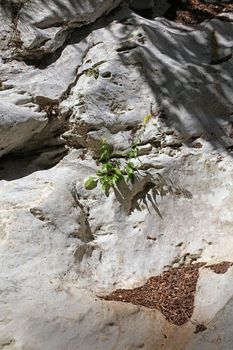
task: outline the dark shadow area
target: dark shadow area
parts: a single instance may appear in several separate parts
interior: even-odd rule
[[[145,18],[149,19],[153,19],[154,17],[154,13],[153,8],[149,8],[149,9],[136,10],[135,8],[134,12],[137,14]]]
[[[15,36],[19,37],[20,34],[17,27],[19,19],[25,23],[30,22],[34,24],[36,28],[43,31],[44,30],[52,28],[60,27],[61,33],[59,33],[57,40],[63,41],[61,37],[65,33],[66,39],[53,53],[46,53],[46,49],[42,46],[50,39],[45,35],[44,39],[39,38],[39,45],[34,45],[26,50],[21,50],[22,46],[22,41],[17,42],[14,58],[22,60],[29,65],[32,65],[41,69],[44,69],[57,60],[61,55],[65,47],[70,44],[78,43],[87,37],[91,31],[101,28],[108,22],[107,16],[109,12],[114,13],[115,8],[105,11],[106,5],[102,1],[93,13],[89,12],[92,7],[96,7],[96,0],[80,1],[70,0],[64,3],[62,0],[54,0],[51,3],[41,0],[41,5],[36,5],[32,3],[33,11],[30,8],[30,0],[23,0],[19,1],[10,0],[8,3],[0,4],[3,9],[9,8],[10,6],[14,19],[14,23]],[[36,19],[30,14],[38,12],[38,18],[40,18],[40,13],[44,5],[48,10],[48,16],[45,16],[44,20],[36,22]],[[103,14],[94,21],[90,19],[95,17],[98,12]],[[29,7],[29,11],[25,13],[23,10],[24,6]],[[75,43],[73,40],[73,33],[76,32],[75,37]]]
[[[151,208],[155,211],[160,218],[163,219],[163,217],[159,209],[158,199],[164,197],[168,195],[190,199],[192,198],[192,194],[186,189],[182,187],[176,186],[173,183],[170,179],[165,179],[162,175],[158,174],[153,177],[151,174],[147,173],[145,182],[143,178],[143,184],[144,185],[140,186],[140,179],[136,177],[136,182],[138,182],[135,187],[139,187],[135,194],[135,190],[134,186],[131,188],[125,181],[121,181],[121,182],[118,186],[114,188],[114,192],[117,199],[125,209],[129,215],[136,209],[140,211],[146,208],[152,216]]]
[[[70,111],[68,111],[61,116],[59,115],[59,111],[56,106],[46,106],[50,108],[43,107],[46,112],[49,122],[40,133],[36,134],[23,145],[22,144],[21,149],[15,150],[5,155],[0,158],[0,180],[6,180],[8,181],[18,179],[31,174],[36,171],[49,169],[58,164],[64,157],[69,152],[64,141],[60,136],[67,130],[68,124],[68,119],[70,115]]]
[[[38,51],[38,55],[36,57],[30,58],[30,52],[29,56],[23,57],[23,61],[28,65],[31,65],[42,70],[45,69],[57,61],[61,56],[65,48],[70,45],[76,45],[76,49],[78,50],[78,44],[83,41],[94,31],[105,27],[111,23],[115,20],[120,20],[125,17],[125,13],[123,10],[122,15],[118,8],[114,9],[110,12],[109,16],[105,15],[99,18],[93,23],[85,24],[85,20],[83,25],[79,27],[80,23],[78,24],[77,28],[67,28],[67,34],[65,42],[58,49],[53,52],[49,53],[44,53],[44,49]],[[54,12],[54,17],[56,14]],[[33,50],[36,51],[37,49]]]
[[[31,65],[42,70],[46,69],[47,68],[58,60],[61,56],[65,48],[69,45],[74,45],[79,44],[82,40],[83,42],[87,36],[94,30],[100,29],[106,25],[107,24],[102,21],[98,21],[93,24],[87,25],[83,25],[85,26],[75,29],[68,29],[67,31],[67,35],[66,40],[62,46],[58,48],[55,52],[45,54],[42,52],[37,56],[39,57],[28,58],[24,58],[24,61],[27,65]]]
[[[46,170],[51,168],[60,162],[67,153],[68,151],[65,147],[61,145],[62,146],[47,147],[30,153],[24,154],[19,154],[15,153],[9,154],[0,158],[0,180],[12,181],[29,175],[35,171]]]
[[[138,42],[135,46],[129,47],[123,52],[118,53],[121,62],[127,66],[129,61],[133,62],[150,87],[161,109],[161,117],[169,127],[175,128],[179,133],[184,143],[190,144],[200,137],[212,144],[213,148],[222,148],[231,152],[233,144],[233,119],[231,98],[233,87],[232,79],[229,75],[230,67],[232,63],[232,55],[224,56],[214,64],[211,55],[212,34],[216,31],[222,32],[221,25],[230,26],[228,22],[219,21],[213,28],[208,28],[204,25],[200,25],[194,29],[188,27],[176,28],[170,21],[166,22],[168,31],[162,30],[160,23],[156,29],[156,21],[141,21],[139,16],[130,16],[130,20],[121,21],[125,26],[125,36],[124,41],[130,41],[132,30],[141,26],[145,32],[152,45],[148,46]],[[197,35],[192,34],[197,31],[209,38],[210,47],[203,46]],[[232,37],[229,26],[226,32],[226,37]],[[188,125],[191,120],[192,128]],[[190,36],[192,44],[190,46]]]

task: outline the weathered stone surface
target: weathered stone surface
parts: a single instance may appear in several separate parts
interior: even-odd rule
[[[89,0],[84,2],[80,1],[62,1],[54,0],[46,1],[46,5],[42,0],[33,0],[24,5],[19,12],[18,18],[17,27],[22,43],[22,47],[20,48],[21,54],[23,54],[34,57],[39,54],[43,54],[47,52],[55,52],[65,41],[68,33],[68,29],[79,27],[95,22],[100,17],[108,12],[119,4],[121,0],[107,0],[93,1]]]
[[[159,311],[122,303],[102,301],[97,296],[122,288],[131,288],[142,285],[148,277],[158,275],[166,269],[196,262],[217,263],[224,261],[233,261],[232,210],[232,59],[220,64],[211,64],[216,51],[213,42],[218,45],[217,55],[232,47],[232,23],[216,19],[193,28],[170,22],[164,19],[147,20],[123,8],[96,24],[85,27],[118,3],[107,1],[86,3],[67,1],[65,10],[59,2],[52,1],[42,6],[42,1],[33,1],[21,7],[18,25],[23,41],[23,54],[33,57],[38,54],[38,61],[5,61],[8,46],[1,59],[0,112],[0,154],[3,158],[0,167],[0,245],[0,349],[67,350],[151,349],[180,350],[218,349],[231,350],[232,267],[224,274],[217,274],[205,267],[201,268],[196,292],[194,313],[190,321],[181,327],[168,323]],[[106,138],[120,162],[125,163],[124,156],[136,136],[140,141],[137,178],[133,185],[122,183],[107,198],[99,186],[93,191],[84,190],[84,180],[95,173],[98,166],[91,156],[98,153],[101,138]],[[67,28],[84,26],[74,30],[66,44]],[[3,29],[8,41],[12,28],[6,24]],[[64,144],[70,148],[69,154],[63,158]],[[204,325],[207,329],[195,334],[198,325]],[[60,162],[50,170],[36,171],[53,165]],[[53,52],[42,60],[40,55]],[[142,122],[147,115],[147,123]]]
[[[4,56],[8,51],[9,53],[9,44],[12,37],[12,18],[9,9],[5,8],[1,8],[0,15],[1,28],[0,45],[0,54]],[[1,3],[0,5],[1,7]]]
[[[31,109],[27,108],[20,107],[16,105],[1,101],[0,103],[0,107],[1,115],[0,113],[1,133],[0,149],[1,149],[0,155],[10,152],[14,148],[25,143],[35,134],[41,131],[46,125],[47,121],[44,114],[31,111]],[[13,135],[16,136],[17,135],[16,139],[13,140]],[[21,135],[21,137],[18,136]]]
[[[201,348],[209,350],[216,350],[221,347],[225,350],[230,350],[232,347],[232,328],[231,324],[232,316],[232,268],[224,275],[219,275],[217,276],[210,272],[208,272],[204,283],[203,276],[200,282],[199,292],[197,295],[197,302],[199,305],[195,314],[194,314],[196,321],[205,315],[205,325],[207,329],[203,332],[197,334],[188,345],[188,349],[193,350],[198,350]],[[208,292],[208,298],[205,303],[203,297],[206,298]],[[201,293],[205,290],[205,293]]]
[[[9,49],[13,48],[13,56],[15,56],[15,49],[26,53],[31,52],[38,59],[39,55],[55,51],[63,44],[66,39],[68,27],[78,27],[89,24],[118,4],[118,1],[102,1],[97,4],[91,1],[84,4],[68,1],[65,5],[55,1],[45,4],[41,1],[30,1],[17,8],[17,15],[11,13],[10,7],[0,5],[2,21],[1,36],[0,55],[0,70],[1,74],[0,87],[0,97],[3,104],[0,108],[0,112],[4,117],[4,124],[9,120],[7,127],[7,145],[6,141],[5,128],[1,128],[1,154],[5,154],[19,149],[19,145],[24,152],[25,141],[33,139],[35,134],[39,133],[49,121],[44,109],[64,99],[71,85],[75,82],[77,69],[81,64],[86,52],[93,43],[84,41],[79,44],[69,45],[60,56],[55,57],[44,66],[39,68],[14,60],[7,61],[11,56]],[[60,130],[60,121],[51,131],[55,129]],[[64,74],[57,74],[65,67]],[[24,131],[19,131],[22,124],[24,125]],[[80,35],[85,37],[85,31]],[[43,140],[43,134],[39,138]],[[16,39],[20,42],[15,44]],[[17,120],[15,117],[17,112]]]
[[[200,29],[193,30],[159,19],[153,22],[144,20],[139,17],[132,17],[131,22],[135,31],[132,32],[132,25],[113,22],[109,27],[97,30],[90,35],[96,39],[101,37],[105,39],[86,54],[86,62],[79,71],[80,76],[69,98],[65,101],[65,105],[72,106],[74,112],[71,121],[75,132],[69,131],[66,136],[72,145],[90,146],[97,139],[104,137],[117,147],[116,132],[120,131],[125,135],[118,139],[122,147],[126,147],[132,135],[129,131],[129,124],[135,130],[143,120],[144,116],[150,113],[156,115],[162,112],[166,120],[166,124],[176,129],[185,141],[202,136],[206,139],[221,143],[226,147],[231,145],[233,141],[229,137],[229,121],[231,117],[232,95],[232,84],[228,77],[232,75],[232,60],[228,61],[222,65],[210,65],[212,57],[212,32],[217,38],[220,51],[232,46],[232,24],[216,20],[202,25]],[[177,41],[180,46],[178,57],[176,49]],[[96,118],[96,112],[101,116]],[[224,41],[220,38],[224,34]],[[207,99],[211,103],[206,105]],[[107,71],[108,77],[104,77]]]
[[[74,183],[80,178],[80,183],[90,170],[88,166],[80,166],[77,161],[78,153],[73,153],[56,168],[49,171],[36,173],[27,178],[11,182],[1,181],[1,241],[0,245],[1,255],[1,302],[0,306],[1,314],[1,329],[0,342],[1,346],[8,344],[9,349],[19,349],[23,347],[27,349],[54,349],[58,347],[62,349],[108,349],[114,346],[118,349],[127,348],[142,348],[148,349],[163,343],[164,336],[161,330],[169,328],[169,332],[174,335],[176,327],[170,327],[163,317],[158,313],[144,311],[134,306],[119,305],[115,303],[107,304],[97,299],[95,295],[98,291],[88,287],[89,291],[79,288],[79,280],[82,275],[82,262],[88,261],[84,250],[83,256],[78,256],[77,251],[81,247],[93,246],[93,255],[99,256],[100,252],[93,238],[87,223],[87,214],[75,192]],[[71,276],[71,271],[74,279],[66,278]],[[135,325],[128,328],[130,322]]]

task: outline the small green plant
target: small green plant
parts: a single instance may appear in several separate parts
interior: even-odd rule
[[[153,117],[153,114],[149,114],[143,118],[143,126],[141,130],[138,134],[132,141],[131,147],[126,157],[126,161],[123,166],[118,160],[113,158],[113,152],[108,144],[106,140],[102,140],[100,151],[100,156],[98,161],[101,165],[100,169],[96,171],[96,176],[90,176],[85,182],[85,187],[87,190],[91,190],[97,187],[98,183],[100,183],[106,195],[108,197],[110,189],[116,187],[120,181],[124,180],[124,181],[133,183],[135,179],[135,175],[137,168],[132,159],[138,157],[139,153],[139,147],[142,142],[142,137],[145,131],[146,125]]]
[[[128,182],[134,182],[135,178],[136,166],[132,161],[127,161],[125,165],[121,166],[120,162],[115,159],[113,159],[112,155],[112,151],[106,141],[107,140],[102,140],[100,151],[99,163],[101,164],[100,169],[96,171],[96,176],[90,176],[85,182],[85,187],[87,190],[91,190],[97,187],[98,183],[100,183],[106,195],[108,197],[110,189],[115,187],[120,181],[124,180]],[[133,158],[129,154],[128,158]]]

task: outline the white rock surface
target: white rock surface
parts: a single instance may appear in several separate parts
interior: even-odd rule
[[[203,349],[210,350],[217,350],[221,348],[225,350],[229,350],[232,349],[232,341],[233,343],[231,322],[232,318],[232,297],[227,304],[219,311],[214,319],[210,322],[208,326],[208,330],[203,333],[204,334],[200,333],[189,347],[190,350],[198,350],[202,347]]]
[[[80,166],[77,161],[78,153],[74,153],[67,160],[63,160],[57,168],[44,172],[38,172],[26,178],[12,182],[1,181],[1,241],[0,245],[1,255],[1,302],[0,306],[1,322],[0,344],[2,348],[17,349],[44,349],[109,349],[114,347],[118,349],[130,348],[134,349],[141,348],[150,349],[156,344],[162,343],[164,337],[161,331],[162,327],[168,328],[168,324],[160,313],[143,310],[135,306],[103,302],[97,299],[90,285],[88,290],[80,289],[78,280],[83,275],[79,271],[81,262],[77,258],[77,252],[82,247],[88,247],[86,242],[90,241],[89,246],[95,249],[96,245],[87,228],[85,214],[78,199],[74,197],[75,193],[74,185],[77,180],[81,181],[91,169],[86,166]],[[75,277],[73,281],[66,277],[72,272]],[[131,321],[133,327],[127,327]]]
[[[76,28],[94,22],[102,15],[117,6],[119,1],[108,1],[104,0],[100,2],[86,1],[84,5],[80,2],[69,1],[62,3],[52,0],[45,5],[42,1],[31,1],[18,8],[17,20],[16,24],[13,14],[11,19],[10,9],[0,4],[1,15],[3,25],[1,29],[0,62],[1,79],[0,84],[0,99],[3,104],[0,108],[0,114],[11,121],[7,126],[7,138],[10,146],[5,144],[5,134],[1,135],[1,155],[17,150],[19,145],[24,150],[25,140],[31,140],[35,133],[39,133],[49,121],[45,119],[44,107],[56,104],[65,97],[71,85],[75,82],[77,69],[81,64],[86,52],[94,43],[84,41],[78,44],[70,45],[57,57],[53,58],[45,66],[38,68],[13,59],[18,51],[28,56],[33,55],[38,59],[42,55],[55,51],[65,42],[69,27]],[[80,37],[85,37],[85,31],[90,32],[90,28],[76,34],[75,40],[79,43]],[[15,121],[14,112],[18,106],[22,107]],[[19,131],[23,122],[24,124],[23,138]],[[62,123],[58,122],[52,129],[60,128]],[[65,66],[64,75],[58,74]],[[8,52],[12,47],[13,53]],[[34,120],[37,124],[35,129]],[[8,112],[6,114],[6,104]]]
[[[70,28],[75,28],[84,26],[94,22],[103,15],[106,14],[119,4],[121,0],[98,0],[77,1],[67,0],[63,1],[51,0],[45,2],[40,0],[33,0],[31,1],[25,2],[18,12],[17,22],[15,28],[22,42],[22,44],[19,50],[22,54],[31,57],[36,57],[36,55],[43,55],[46,53],[55,51],[64,44]]]
[[[20,8],[18,27],[23,41],[23,54],[31,58],[38,53],[37,62],[5,60],[8,48],[1,50],[0,121],[0,156],[4,156],[0,165],[0,251],[0,349],[8,350],[111,350],[159,349],[170,350],[232,350],[232,267],[223,275],[202,267],[198,281],[193,315],[190,321],[181,327],[168,323],[160,312],[132,305],[100,300],[97,296],[110,292],[118,288],[131,288],[142,285],[150,276],[158,275],[168,268],[196,262],[212,264],[228,261],[233,262],[232,209],[233,196],[232,187],[232,58],[218,65],[211,65],[212,53],[212,35],[214,31],[221,52],[232,47],[232,23],[216,19],[193,28],[170,22],[164,19],[147,20],[123,8],[99,23],[75,30],[66,44],[62,46],[67,38],[67,29],[92,23],[119,2],[107,1],[90,1],[81,6],[81,2],[66,1],[66,10],[59,1],[48,1],[46,8],[41,1],[34,0]],[[141,132],[140,158],[136,161],[140,170],[134,185],[121,184],[107,199],[99,187],[91,192],[84,189],[84,180],[96,171],[97,165],[91,155],[98,153],[101,138],[106,138],[119,158],[130,147],[133,138]],[[48,168],[60,160],[54,160],[62,147],[61,134],[71,152],[52,169],[35,172],[37,163],[45,162]],[[38,157],[19,163],[14,153],[28,156],[40,151]],[[6,20],[3,29],[8,41],[12,29]],[[204,324],[208,330],[194,334],[197,324]],[[43,50],[55,53],[39,61]],[[156,195],[150,187],[152,176],[155,180]],[[154,116],[143,126],[143,119],[150,114]],[[23,177],[22,164],[27,170]]]

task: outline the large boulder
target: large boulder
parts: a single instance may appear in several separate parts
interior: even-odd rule
[[[232,22],[226,21],[227,15],[192,28],[160,18],[152,21],[134,14],[125,5],[97,23],[90,24],[111,9],[116,2],[107,1],[86,3],[67,1],[65,9],[61,3],[52,1],[42,8],[42,2],[34,0],[23,5],[19,11],[18,29],[24,39],[20,49],[14,57],[11,50],[4,51],[13,59],[9,60],[2,54],[1,68],[0,143],[2,159],[0,171],[0,258],[1,268],[0,291],[0,349],[19,350],[63,349],[76,350],[143,349],[168,350],[231,349],[233,245],[232,234],[232,147],[232,60],[228,52],[226,58],[223,53],[232,47]],[[100,186],[91,191],[85,189],[84,183],[88,176],[95,175],[99,165],[94,158],[98,156],[102,138],[106,139],[119,163],[125,164],[126,156],[134,141],[138,140],[139,157],[133,160],[137,168],[135,183],[121,183],[106,197]],[[168,302],[150,309],[151,295],[146,295],[145,303],[133,300],[129,303],[119,302],[119,293],[133,293],[139,287],[146,286],[148,278],[153,277],[160,282],[160,292],[170,296]],[[182,323],[175,321],[177,306],[184,314],[187,306],[189,311]],[[183,271],[184,281],[180,281],[179,288],[173,289],[178,270]],[[194,272],[193,285],[185,274],[186,268]],[[67,40],[67,29],[84,26],[73,31]],[[215,43],[220,61],[214,61]],[[108,297],[113,292],[118,293],[117,301]],[[5,33],[12,31],[6,19]],[[22,62],[15,59],[20,52]],[[54,168],[36,171],[57,164]],[[64,145],[69,153],[64,157]],[[165,275],[170,277],[163,285]]]

